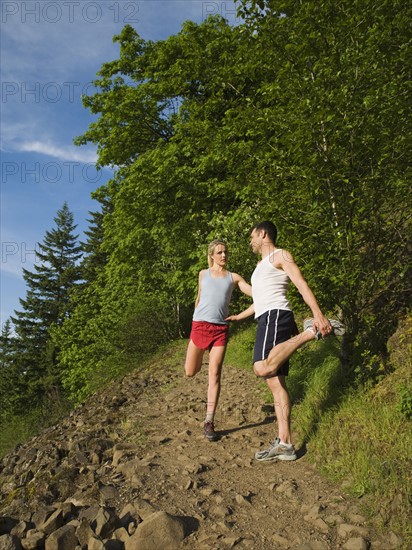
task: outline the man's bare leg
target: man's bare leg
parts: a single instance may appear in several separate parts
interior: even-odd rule
[[[278,427],[278,436],[281,442],[289,444],[291,443],[290,423],[291,409],[291,403],[285,380],[285,376],[280,376],[270,378],[266,381],[273,395],[275,411]]]
[[[258,361],[254,363],[253,368],[256,375],[262,377],[274,375],[285,362],[292,356],[295,351],[308,342],[316,338],[314,330],[306,330],[282,343],[278,344],[272,348],[267,359],[262,361]]]

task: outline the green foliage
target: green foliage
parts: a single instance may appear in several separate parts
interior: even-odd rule
[[[410,250],[410,202],[407,154],[408,117],[407,84],[408,5],[404,1],[377,7],[364,0],[349,9],[347,3],[320,2],[240,3],[246,22],[233,28],[219,18],[208,18],[201,26],[187,21],[177,35],[155,43],[143,39],[128,25],[115,39],[120,45],[120,59],[104,64],[95,83],[100,92],[85,99],[85,105],[100,117],[77,142],[98,144],[100,163],[122,167],[107,190],[114,209],[105,217],[103,246],[109,258],[104,284],[133,285],[140,292],[169,292],[176,309],[187,312],[193,302],[198,270],[204,266],[203,246],[218,234],[226,238],[232,251],[231,268],[249,277],[253,263],[244,240],[252,222],[264,218],[274,219],[280,228],[281,245],[291,248],[324,309],[339,313],[350,327],[353,338],[346,341],[346,361],[354,352],[379,354],[410,294],[405,258]],[[187,332],[186,312],[179,321],[182,333]]]
[[[398,388],[398,399],[397,410],[407,419],[412,421],[412,384],[402,383]]]
[[[2,417],[0,413],[0,458],[12,450],[18,443],[23,443],[33,436],[37,434],[42,430],[56,422],[69,412],[71,405],[68,401],[63,398],[60,393],[49,390],[46,395],[43,395],[43,402],[37,406],[28,407],[24,410],[20,410],[17,414],[13,414],[9,409],[7,416]]]
[[[36,254],[38,262],[34,266],[34,272],[23,269],[23,277],[28,287],[25,300],[20,300],[23,310],[15,312],[16,316],[11,318],[15,335],[11,337],[2,336],[2,383],[0,389],[0,400],[3,404],[2,417],[17,415],[23,410],[28,410],[40,406],[46,393],[60,387],[60,375],[56,360],[57,351],[50,337],[53,327],[61,325],[73,307],[70,301],[70,295],[82,275],[78,264],[81,255],[72,214],[65,203],[54,218],[55,227],[46,232],[44,241],[38,244],[39,250]]]
[[[310,452],[320,468],[336,481],[344,481],[349,492],[358,497],[364,497],[364,505],[369,507],[372,516],[377,514],[383,526],[389,526],[404,533],[408,532],[411,504],[409,500],[411,485],[409,458],[412,440],[410,427],[396,409],[396,404],[373,400],[367,393],[359,392],[348,397],[338,410],[326,414],[323,418],[316,437],[310,444]]]
[[[346,376],[339,361],[339,343],[330,339],[325,341],[302,348],[293,357],[291,361],[292,367],[288,382],[293,402],[299,403],[295,416],[295,420],[299,427],[299,437],[302,442],[306,442],[315,435],[324,415],[327,411],[336,407],[344,395],[347,388]]]
[[[228,346],[225,357],[225,363],[245,369],[252,369],[252,364],[253,350],[255,338],[256,326],[249,321],[245,321],[240,325],[233,324],[230,326],[229,339],[230,344]],[[248,323],[250,326],[247,327]]]

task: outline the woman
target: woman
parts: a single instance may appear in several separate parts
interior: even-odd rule
[[[200,371],[205,350],[209,350],[209,369],[206,416],[204,426],[204,436],[211,441],[215,441],[218,437],[214,429],[214,417],[220,393],[220,384],[221,370],[227,346],[229,326],[227,319],[229,312],[229,305],[233,290],[237,286],[245,295],[252,296],[251,286],[238,274],[227,271],[228,250],[225,241],[215,240],[208,245],[208,261],[209,269],[199,271],[199,284],[192,324],[192,329],[186,355],[185,372],[187,376],[192,377]]]

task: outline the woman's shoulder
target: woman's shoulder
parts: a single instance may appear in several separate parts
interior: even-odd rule
[[[238,283],[238,282],[243,280],[243,277],[240,275],[236,273],[232,272],[230,272],[230,274],[234,283]]]

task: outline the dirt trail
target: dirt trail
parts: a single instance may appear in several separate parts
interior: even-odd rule
[[[268,443],[275,435],[273,408],[263,403],[258,381],[252,373],[225,365],[222,376],[222,390],[215,428],[221,434],[218,442],[208,442],[202,434],[207,381],[207,356],[201,371],[195,378],[187,379],[180,369],[154,373],[137,406],[125,407],[125,436],[132,442],[143,426],[144,442],[139,446],[143,471],[133,478],[135,495],[148,500],[158,508],[172,514],[192,518],[192,532],[183,543],[183,548],[249,548],[267,550],[282,548],[321,550],[340,548],[394,548],[394,542],[379,540],[360,513],[357,500],[350,500],[335,486],[324,480],[307,461],[305,449],[299,449],[297,462],[279,462],[259,463],[254,460],[254,452]]]
[[[340,549],[351,550],[388,550],[399,547],[395,534],[377,535],[361,513],[358,501],[347,498],[337,487],[323,479],[308,462],[305,449],[299,449],[297,461],[260,463],[254,460],[254,452],[274,438],[273,409],[262,401],[260,384],[251,373],[225,364],[222,377],[222,390],[216,426],[221,438],[216,442],[206,441],[202,431],[207,381],[207,358],[200,373],[190,380],[183,375],[184,346],[177,351],[169,351],[151,367],[137,370],[99,392],[55,426],[50,428],[3,459],[1,468],[0,513],[20,520],[33,518],[33,512],[51,506],[67,508],[68,501],[76,508],[76,518],[82,509],[99,506],[111,507],[120,516],[125,506],[134,505],[145,525],[145,515],[158,510],[183,519],[186,526],[186,536],[175,548],[199,550],[228,548],[318,550]],[[99,542],[97,548],[114,547]],[[133,543],[125,543],[125,547],[134,550]]]

